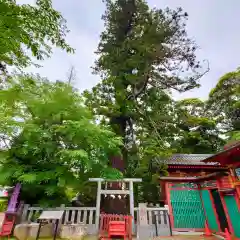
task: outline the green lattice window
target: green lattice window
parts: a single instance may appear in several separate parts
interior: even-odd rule
[[[202,205],[200,194],[198,190],[190,189],[192,190],[176,190],[172,189],[170,192],[171,203],[173,211],[174,224],[174,228],[204,228],[205,217]]]

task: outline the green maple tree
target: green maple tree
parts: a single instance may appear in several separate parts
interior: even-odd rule
[[[1,184],[13,185],[19,182],[23,183],[21,197],[29,203],[59,204],[69,201],[67,191],[72,188],[76,192],[87,192],[87,196],[91,198],[95,195],[94,191],[91,196],[87,182],[89,177],[112,176],[121,178],[121,174],[115,170],[113,172],[108,166],[108,158],[109,154],[117,154],[121,145],[121,140],[109,128],[96,124],[96,120],[83,104],[82,98],[76,89],[67,84],[60,82],[55,83],[39,77],[28,75],[19,76],[14,76],[8,79],[6,89],[0,91],[1,113],[0,123],[1,129],[1,137],[7,145],[2,148],[1,153],[0,180]]]

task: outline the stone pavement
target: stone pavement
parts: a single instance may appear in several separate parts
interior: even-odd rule
[[[202,240],[206,239],[210,240],[214,240],[221,239],[214,236],[208,237],[196,235],[180,235],[182,236],[177,235],[179,236],[165,237],[157,237],[153,239],[156,240]]]

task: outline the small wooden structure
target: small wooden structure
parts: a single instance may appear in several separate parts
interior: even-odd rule
[[[111,221],[109,222],[108,233],[108,238],[111,239],[111,237],[122,237],[126,240],[128,235],[130,234],[127,232],[126,223],[125,221]]]
[[[96,224],[97,230],[99,227],[100,208],[101,200],[101,195],[129,195],[130,207],[130,214],[133,218],[134,220],[134,196],[133,183],[140,182],[142,181],[142,179],[126,178],[118,180],[108,180],[101,178],[90,178],[89,181],[93,182],[97,182],[98,186],[97,191],[96,210]],[[116,182],[120,184],[119,188],[117,189],[107,189],[108,185],[106,184],[108,183],[114,183],[112,182]],[[103,189],[103,183],[106,183],[105,186],[104,184],[105,189]],[[129,187],[127,189],[126,183],[128,183]]]
[[[15,223],[16,217],[15,215],[8,214],[7,216],[6,214],[2,223],[0,233],[0,237],[7,237],[9,238],[11,234]]]
[[[113,228],[117,231],[115,231],[115,236],[120,236],[124,236],[124,238],[132,239],[132,216],[128,216],[112,214],[101,214],[100,219],[100,227],[99,232],[100,238],[104,238],[106,236],[106,232],[108,237],[113,236],[114,236],[114,230],[109,226],[112,224],[112,228]],[[116,227],[120,225],[123,226],[124,224],[124,229],[119,229]],[[117,234],[119,230],[121,233],[118,235]],[[113,223],[117,223],[117,226],[116,224]]]
[[[7,236],[9,237],[11,235],[14,225],[15,224],[18,212],[18,207],[20,207],[20,204],[18,203],[19,193],[20,195],[21,184],[18,183],[15,187],[12,194],[8,205],[7,210],[4,214],[1,228],[0,235],[1,236]]]
[[[37,233],[36,240],[38,240],[40,233],[42,225],[46,222],[44,221],[55,220],[55,228],[53,234],[53,240],[55,240],[56,239],[59,223],[63,216],[64,211],[43,211],[39,218],[38,217],[39,225]]]

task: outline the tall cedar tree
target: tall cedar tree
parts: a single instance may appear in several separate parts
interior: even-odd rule
[[[172,101],[169,94],[170,90],[174,89],[182,92],[199,86],[198,80],[205,73],[196,58],[195,54],[197,47],[192,40],[188,38],[185,27],[188,15],[180,7],[176,10],[164,9],[150,9],[144,0],[121,0],[115,1],[109,0],[105,0],[106,6],[106,11],[102,18],[105,24],[105,30],[102,32],[97,52],[99,56],[95,64],[94,70],[96,74],[100,74],[103,80],[91,92],[85,91],[86,101],[95,114],[99,115],[102,122],[108,122],[117,134],[122,137],[124,144],[122,151],[122,155],[126,170],[130,163],[130,152],[133,151],[139,155],[139,150],[141,145],[145,140],[144,152],[151,157],[161,154],[166,151],[168,145],[166,139],[158,133],[160,127],[164,130],[164,134],[168,135],[172,129],[168,129],[168,127],[174,128],[174,119],[170,118],[173,108]],[[161,126],[157,126],[153,120],[148,118],[157,110],[158,115],[162,120]],[[149,137],[149,132],[143,132],[144,128],[151,129],[151,141],[145,139]],[[161,112],[156,107],[156,105],[160,106]]]
[[[95,63],[94,72],[101,75],[102,81],[90,91],[85,91],[86,102],[95,114],[99,115],[99,119],[102,123],[111,125],[116,134],[123,139],[122,155],[126,176],[143,178],[143,184],[136,193],[136,200],[154,202],[159,200],[159,190],[156,183],[158,176],[167,174],[165,165],[153,160],[160,156],[167,157],[175,150],[169,147],[178,131],[176,122],[175,104],[171,97],[171,89],[183,92],[199,86],[198,81],[205,72],[196,59],[195,53],[198,48],[193,41],[188,38],[186,31],[186,22],[188,15],[180,8],[173,10],[150,9],[144,0],[105,0],[106,10],[102,18],[105,24],[105,29],[101,35],[97,51],[98,57]]]

